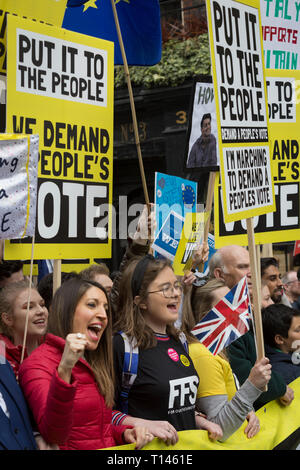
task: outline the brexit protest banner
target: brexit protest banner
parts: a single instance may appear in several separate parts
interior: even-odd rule
[[[17,15],[24,18],[28,18],[56,26],[61,26],[65,12],[65,9],[67,4],[67,0],[45,0],[41,1],[31,0],[22,1],[18,0],[0,0],[0,75],[6,75],[7,56],[6,55],[7,24],[7,15]]]
[[[197,183],[193,181],[187,180],[179,177],[158,172],[155,172],[155,215],[156,225],[155,238],[157,238],[159,233],[160,232],[164,234],[164,239],[167,234],[166,230],[163,232],[161,230],[165,223],[171,212],[176,213],[176,233],[179,233],[176,245],[176,250],[179,241],[184,219],[187,213],[192,212],[196,212],[197,204]],[[176,255],[173,251],[172,256]],[[165,225],[165,229],[169,226]]]
[[[261,34],[260,27],[259,4],[258,0],[250,0],[245,3],[229,0],[207,0],[207,7],[214,86],[215,84],[216,109],[219,123],[220,169],[224,200],[224,218],[226,222],[230,222],[252,217],[259,214],[264,214],[275,210],[275,202],[270,162],[268,123],[268,118]]]
[[[179,464],[185,464],[192,463],[189,453],[193,450],[273,450],[287,450],[291,449],[291,443],[299,441],[299,416],[300,394],[300,378],[298,378],[288,385],[294,391],[294,399],[289,406],[283,406],[278,399],[273,400],[267,403],[255,412],[260,424],[260,432],[253,438],[249,439],[244,431],[249,422],[246,421],[229,437],[223,442],[211,439],[208,432],[204,430],[190,430],[178,432],[178,442],[171,447],[173,451],[185,450],[186,452],[179,455],[177,452],[170,454],[170,446],[161,439],[156,438],[145,446],[142,450],[148,451],[147,459],[151,456],[153,464],[162,463]],[[114,452],[112,456],[108,457],[107,464],[124,464],[123,452]],[[109,448],[109,450],[134,450],[136,443]],[[163,455],[156,452],[151,455],[150,450],[165,451]]]
[[[300,108],[299,91],[300,71],[278,70],[266,70],[266,81],[268,97],[269,129],[271,148],[271,161],[276,202],[276,212],[254,217],[255,237],[256,244],[277,243],[298,240],[300,236],[300,164],[299,160],[300,140],[299,136]],[[215,192],[215,242],[217,247],[233,244],[237,244],[247,246],[248,243],[245,220],[228,223],[224,222],[221,192],[221,187],[216,179]]]
[[[109,42],[11,16],[8,20],[8,53],[7,114],[7,126],[9,132],[35,133],[40,135],[40,157],[39,162],[35,259],[72,259],[84,252],[84,256],[90,258],[98,257],[105,258],[111,256],[111,234],[113,115],[113,44]],[[6,243],[5,254],[6,259],[27,259],[30,241],[22,244],[12,241]]]
[[[0,134],[0,141],[0,239],[22,238],[26,236],[33,236],[35,231],[35,227],[37,176],[38,159],[39,139],[38,135],[27,136],[23,135]]]
[[[275,69],[300,70],[300,55],[299,51],[300,31],[300,1],[290,0],[260,0],[260,6],[262,26],[262,31],[264,48],[265,68]]]

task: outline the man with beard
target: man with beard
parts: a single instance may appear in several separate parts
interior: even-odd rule
[[[269,288],[271,297],[274,303],[282,303],[290,306],[290,304],[284,295],[283,284],[279,270],[279,264],[275,257],[267,257],[265,258],[261,258],[260,263],[261,261],[261,279]]]

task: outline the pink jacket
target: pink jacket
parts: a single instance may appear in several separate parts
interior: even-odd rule
[[[116,426],[111,424],[112,416],[112,410],[106,407],[105,401],[98,388],[92,371],[86,360],[80,359],[73,368],[71,383],[67,383],[60,378],[57,372],[66,340],[48,333],[43,344],[33,351],[29,357],[23,361],[19,371],[19,381],[26,399],[32,411],[39,430],[46,442],[56,444],[62,449],[92,450],[124,444],[122,434],[128,426]]]

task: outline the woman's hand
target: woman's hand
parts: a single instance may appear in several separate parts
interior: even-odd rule
[[[153,240],[156,228],[154,205],[152,202],[149,206],[145,205],[142,212],[137,225],[136,231],[133,236],[133,239],[136,243],[145,245],[144,244],[150,240],[150,245]]]
[[[248,425],[246,427],[244,431],[248,438],[252,438],[253,437],[259,432],[260,428],[260,424],[259,420],[254,411],[251,411],[247,416]]]
[[[257,360],[254,366],[253,366],[250,372],[248,379],[254,386],[263,391],[265,387],[268,383],[271,377],[271,364],[269,363],[269,359],[265,357],[264,357],[258,361]]]
[[[58,374],[62,379],[68,383],[70,383],[72,369],[78,361],[84,354],[85,348],[87,344],[86,335],[79,333],[71,333],[66,337],[66,341],[62,357],[60,363],[58,367]]]
[[[59,446],[56,444],[48,444],[39,433],[35,437],[36,445],[37,443],[38,450],[59,450]]]
[[[149,431],[147,428],[137,426],[131,429],[126,429],[123,434],[124,441],[127,443],[132,443],[136,442],[136,446],[135,449],[139,450],[154,439],[154,437]]]
[[[147,420],[147,421],[146,425],[150,432],[150,433],[164,441],[167,446],[176,444],[178,441],[178,434],[175,428],[167,421],[165,421]]]

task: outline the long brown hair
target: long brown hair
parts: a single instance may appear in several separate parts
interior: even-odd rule
[[[116,314],[116,321],[114,327],[114,332],[122,331],[130,337],[135,339],[139,348],[146,349],[153,347],[157,344],[157,340],[153,331],[146,323],[142,312],[139,305],[135,304],[132,292],[132,277],[136,267],[141,258],[137,258],[132,260],[128,267],[124,271],[120,284],[118,306]],[[146,299],[148,287],[152,281],[154,281],[161,271],[167,267],[172,268],[171,263],[166,259],[154,259],[148,262],[139,291],[139,295],[142,301]],[[166,327],[167,333],[177,339],[179,338],[179,331],[171,324]]]
[[[185,294],[183,303],[182,314],[182,330],[185,334],[190,342],[197,342],[198,340],[190,333],[193,328],[212,308],[214,304],[214,291],[217,289],[225,286],[223,279],[215,278],[210,280],[202,286],[191,286]]]
[[[48,332],[65,339],[68,334],[72,332],[73,326],[74,314],[77,306],[80,300],[87,290],[94,286],[98,287],[106,296],[108,307],[107,318],[108,316],[108,322],[95,352],[86,350],[85,354],[85,358],[93,371],[100,391],[103,396],[108,407],[112,407],[114,403],[114,381],[113,364],[111,311],[110,302],[107,296],[105,289],[98,283],[82,279],[78,276],[64,282],[54,295],[50,309],[48,328]]]

